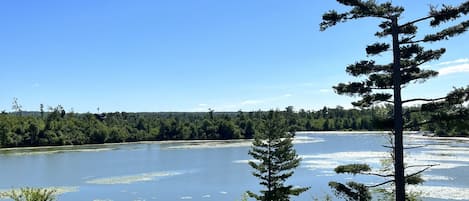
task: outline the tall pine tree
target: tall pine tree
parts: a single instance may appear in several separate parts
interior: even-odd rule
[[[417,33],[417,23],[429,20],[429,25],[436,28],[444,23],[458,19],[469,12],[469,0],[458,6],[452,6],[444,5],[439,9],[431,7],[428,15],[421,18],[402,23],[398,22],[405,10],[402,6],[394,6],[391,2],[378,3],[374,0],[363,1],[359,0],[336,0],[341,4],[352,8],[347,12],[341,13],[334,10],[324,13],[320,27],[321,32],[339,23],[350,20],[366,18],[376,18],[383,21],[379,25],[380,31],[375,34],[378,38],[392,37],[391,43],[374,43],[366,48],[367,54],[371,56],[380,54],[392,49],[393,55],[392,63],[380,65],[373,60],[364,60],[348,66],[346,71],[353,76],[359,77],[366,76],[366,80],[359,82],[342,83],[334,87],[335,91],[339,94],[355,96],[362,96],[361,100],[351,103],[355,106],[369,107],[376,103],[385,102],[394,104],[392,119],[394,139],[394,181],[396,188],[396,201],[405,201],[405,183],[406,179],[404,161],[403,131],[405,127],[402,104],[417,101],[429,102],[422,105],[420,110],[435,111],[445,108],[451,108],[455,105],[461,105],[465,101],[469,100],[468,89],[458,89],[450,93],[445,97],[433,99],[427,99],[421,98],[417,99],[401,100],[401,89],[410,83],[421,82],[438,75],[436,71],[423,69],[419,67],[430,61],[439,59],[445,52],[444,48],[436,50],[425,50],[421,44],[445,40],[465,32],[469,26],[469,20],[461,22],[457,24],[443,29],[434,33],[429,33],[419,40]],[[452,111],[447,113],[446,119],[456,118],[465,113],[460,110],[467,110],[467,107],[457,107],[457,112]]]
[[[297,196],[309,188],[295,188],[291,185],[286,185],[285,181],[294,174],[293,168],[294,169],[299,166],[301,160],[296,153],[292,144],[293,134],[288,131],[288,127],[286,123],[286,119],[282,117],[278,111],[270,111],[265,126],[265,132],[261,134],[256,135],[251,149],[249,153],[256,161],[250,161],[249,164],[254,169],[253,176],[260,178],[260,183],[265,189],[261,190],[259,195],[249,191],[248,192],[249,196],[261,201],[288,201],[291,196]]]

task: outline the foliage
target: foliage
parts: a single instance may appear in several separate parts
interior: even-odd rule
[[[268,112],[259,111],[253,112],[216,112],[210,111],[206,113],[129,113],[121,112],[97,114],[79,114],[70,112],[66,113],[62,106],[52,108],[47,112],[29,112],[23,111],[22,117],[14,113],[0,113],[0,147],[38,146],[59,145],[72,145],[106,143],[114,143],[145,140],[152,141],[156,140],[219,139],[236,139],[240,138],[251,139],[260,132],[263,125],[268,116]],[[325,107],[316,111],[306,111],[302,109],[294,113],[292,108],[278,114],[287,120],[288,130],[306,131],[351,130],[382,130],[389,127],[388,117],[391,113],[392,108],[387,105],[363,109],[345,109],[339,106],[332,108]],[[469,134],[469,118],[460,118],[444,124],[437,122],[421,125],[418,122],[431,118],[432,114],[427,112],[414,112],[407,116],[411,123],[408,129],[415,130],[427,130],[446,135],[456,135],[460,136]],[[409,108],[406,110],[415,110],[415,108]]]
[[[60,106],[50,108],[49,112],[24,112],[21,117],[15,113],[0,113],[0,147],[40,146],[57,145],[73,145],[103,143],[110,143],[149,140],[223,139],[252,138],[259,133],[265,121],[268,117],[268,112],[259,111],[255,112],[217,112],[210,111],[206,113],[129,113],[121,112],[97,114],[84,113],[86,114],[68,113]],[[374,122],[386,108],[376,108],[364,110],[346,110],[340,107],[326,108],[316,111],[307,111],[301,110],[297,112],[290,111],[280,112],[281,116],[287,120],[289,129],[304,130],[375,130]]]
[[[243,195],[240,201],[248,201],[248,194],[246,193],[244,194]]]
[[[346,185],[336,182],[329,182],[329,186],[333,189],[336,195],[343,198],[348,201],[367,201],[371,200],[371,195],[369,191],[368,192],[368,187],[363,184],[351,181],[346,183]]]
[[[11,199],[14,201],[53,201],[56,199],[54,193],[57,191],[53,190],[44,189],[36,188],[22,188],[19,190],[11,190],[11,191],[0,194],[0,199],[3,195],[3,197]]]
[[[313,200],[316,201],[321,201],[319,200],[326,201],[332,201],[333,200],[331,196],[328,194],[326,194],[322,199],[317,197],[314,197]]]
[[[249,154],[257,161],[250,161],[249,164],[254,170],[253,175],[260,179],[260,184],[265,187],[259,194],[248,191],[249,196],[261,201],[288,201],[291,196],[297,196],[310,188],[296,188],[291,185],[285,185],[285,181],[294,174],[293,168],[294,169],[299,166],[301,160],[294,149],[292,142],[293,134],[287,131],[288,127],[286,123],[286,119],[281,117],[278,111],[270,111],[265,126],[265,132],[256,136]]]

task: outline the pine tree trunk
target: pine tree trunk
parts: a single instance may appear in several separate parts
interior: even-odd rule
[[[405,177],[404,173],[403,142],[403,122],[402,111],[401,88],[401,81],[400,58],[399,33],[398,20],[396,15],[392,19],[392,27],[393,49],[393,74],[394,108],[394,150],[395,186],[396,189],[395,194],[396,201],[405,201]]]

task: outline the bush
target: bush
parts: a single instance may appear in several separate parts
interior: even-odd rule
[[[51,190],[38,188],[22,188],[18,190],[12,190],[8,192],[2,193],[0,194],[0,198],[4,198],[3,197],[11,199],[14,201],[52,201],[56,200],[54,193],[56,192],[55,190]]]

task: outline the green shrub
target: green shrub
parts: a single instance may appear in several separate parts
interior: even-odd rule
[[[26,187],[28,188],[22,188],[18,190],[12,190],[8,192],[2,193],[0,194],[0,198],[3,198],[2,197],[11,199],[14,201],[52,201],[56,200],[54,193],[57,191],[53,190],[37,188],[30,188]]]

